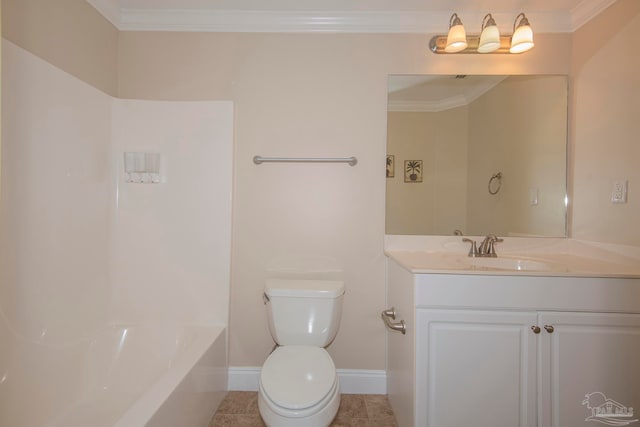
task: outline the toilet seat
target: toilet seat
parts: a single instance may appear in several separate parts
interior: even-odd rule
[[[289,417],[305,417],[321,410],[335,395],[339,386],[335,366],[327,351],[322,348],[311,346],[300,346],[293,345],[279,347],[268,357],[263,366],[260,377],[260,390],[266,400],[273,411],[281,415]]]

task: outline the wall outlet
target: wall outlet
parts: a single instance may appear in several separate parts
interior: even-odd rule
[[[611,197],[611,203],[627,203],[627,181],[625,180],[623,181],[614,181]]]

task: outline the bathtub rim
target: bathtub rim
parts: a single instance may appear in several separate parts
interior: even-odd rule
[[[228,367],[227,325],[180,325],[189,328],[196,328],[199,332],[191,349],[182,356],[141,396],[128,408],[112,427],[142,427],[148,423],[191,371],[205,355],[210,348],[221,338],[224,340],[226,359],[223,364]]]

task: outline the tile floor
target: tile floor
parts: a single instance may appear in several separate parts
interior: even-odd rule
[[[397,427],[392,409],[386,395],[370,395],[342,394],[339,411],[330,427],[345,427],[349,426],[368,427]],[[220,405],[210,424],[210,427],[244,426],[251,427],[265,427],[259,414],[257,402],[257,392],[230,391]]]

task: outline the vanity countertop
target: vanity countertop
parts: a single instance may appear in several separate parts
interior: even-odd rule
[[[416,274],[508,275],[567,277],[589,277],[640,278],[640,248],[621,245],[615,245],[565,239],[505,238],[503,242],[496,245],[497,258],[468,257],[469,244],[462,242],[461,237],[449,236],[389,236],[385,236],[385,254],[407,270]],[[481,242],[482,237],[469,237]]]

